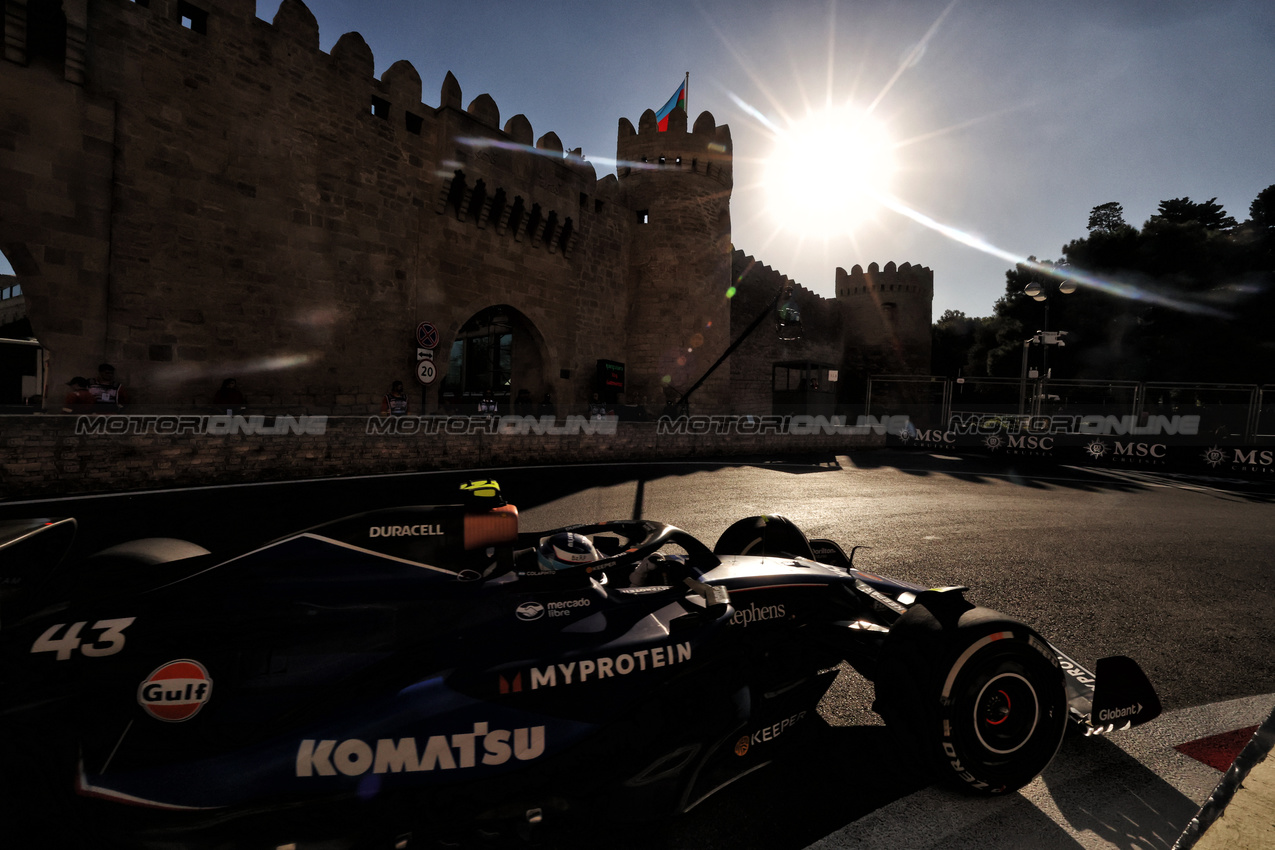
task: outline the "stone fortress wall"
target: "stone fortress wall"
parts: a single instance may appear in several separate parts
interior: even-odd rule
[[[731,230],[729,202],[733,180],[731,135],[728,126],[716,127],[710,113],[702,113],[688,134],[686,113],[676,109],[669,117],[667,131],[659,133],[654,112],[647,109],[635,131],[627,118],[620,121],[617,144],[618,175],[635,223],[631,236],[631,273],[626,324],[630,334],[628,395],[649,401],[665,395],[687,391],[729,345],[732,315],[727,290],[730,285]],[[728,375],[722,370],[694,394],[720,411],[729,398]]]
[[[368,411],[395,378],[414,385],[416,323],[430,320],[439,330],[438,367],[465,322],[484,308],[504,306],[515,335],[514,387],[572,406],[588,399],[597,359],[625,362],[629,384],[625,401],[657,406],[703,373],[747,322],[774,273],[740,280],[730,240],[731,141],[729,129],[703,112],[690,128],[679,110],[661,134],[649,109],[634,126],[620,118],[617,141],[618,175],[599,178],[581,151],[566,151],[553,131],[537,137],[525,115],[506,119],[488,94],[465,103],[458,80],[447,74],[434,107],[424,103],[420,76],[408,61],[395,62],[377,79],[372,51],[358,33],[347,33],[325,54],[315,17],[300,0],[283,0],[271,23],[257,18],[253,0],[5,0],[4,61],[0,63],[0,245],[21,281],[32,326],[51,353],[51,389],[109,359],[140,401],[158,405],[202,405],[225,377],[236,376],[254,405],[354,413]],[[837,364],[847,352],[908,369],[928,359],[932,272],[887,264],[885,272],[838,274],[835,300],[799,288],[813,356]],[[695,395],[706,409],[750,412],[767,401],[759,383],[738,394],[731,385],[770,371],[765,359],[792,359],[761,331]],[[436,382],[424,409],[438,404]]]
[[[847,342],[846,359],[847,366],[858,371],[881,373],[894,369],[900,374],[928,374],[930,367],[930,357],[933,293],[933,270],[906,262],[897,267],[892,260],[882,268],[871,262],[866,272],[856,263],[848,273],[842,268],[836,268],[835,298],[842,307]]]

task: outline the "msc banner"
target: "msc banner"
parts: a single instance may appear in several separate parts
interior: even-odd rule
[[[1096,467],[1154,469],[1210,475],[1241,474],[1247,476],[1275,475],[1275,444],[1250,443],[1224,434],[1200,434],[1200,416],[1114,416],[1104,415],[1030,416],[955,413],[944,427],[923,428],[910,423],[898,430],[889,429],[887,445],[924,450],[973,450],[993,456],[1018,458]]]

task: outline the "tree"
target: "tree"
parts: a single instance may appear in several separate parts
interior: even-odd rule
[[[1275,326],[1275,184],[1260,192],[1250,208],[1250,219],[1239,226],[1213,198],[1200,204],[1185,198],[1166,199],[1140,230],[1124,223],[1121,205],[1112,201],[1092,208],[1088,235],[1065,245],[1060,261],[1038,261],[1033,257],[1006,272],[1005,294],[997,300],[992,317],[971,319],[958,311],[946,311],[933,328],[934,373],[952,375],[961,367],[967,376],[1019,377],[1024,339],[1039,329],[1068,331],[1066,349],[1049,353],[1048,366],[1054,379],[1126,380],[1234,383],[1275,383],[1275,346],[1270,329]],[[1023,291],[1035,282],[1048,300],[1039,303]],[[1057,285],[1067,279],[1079,285],[1068,295]],[[1031,364],[1039,364],[1033,348]]]
[[[1275,227],[1275,183],[1260,192],[1250,206],[1250,223],[1259,228],[1270,229]]]
[[[1169,223],[1180,224],[1195,222],[1210,230],[1230,230],[1236,227],[1237,223],[1216,201],[1216,197],[1202,203],[1194,203],[1187,197],[1161,201],[1158,214],[1152,217],[1152,221],[1161,220]]]
[[[947,309],[932,327],[931,373],[936,375],[955,376],[961,373],[967,366],[968,355],[974,341],[975,331],[982,319],[971,319],[963,311]]]
[[[1021,348],[1025,333],[1022,322],[1002,312],[1006,298],[1001,298],[996,305],[996,315],[981,321],[974,331],[974,340],[967,357],[966,374],[975,377],[1018,377],[1020,369]]]
[[[1122,205],[1116,202],[1108,202],[1094,207],[1091,211],[1088,223],[1088,229],[1091,234],[1096,231],[1109,233],[1128,227],[1123,217],[1123,210]]]

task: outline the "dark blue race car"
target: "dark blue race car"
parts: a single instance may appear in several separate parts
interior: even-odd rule
[[[805,728],[844,661],[876,685],[876,709],[898,735],[903,756],[973,794],[998,795],[1024,786],[1050,763],[1069,725],[1094,735],[1146,723],[1161,712],[1155,692],[1135,662],[1123,657],[1101,659],[1091,673],[1027,626],[964,600],[964,588],[929,589],[863,572],[833,540],[810,540],[783,516],[749,517],[729,527],[712,549],[674,526],[638,519],[526,533],[494,482],[470,482],[458,504],[377,510],[317,526],[227,557],[173,538],[137,540],[61,565],[74,533],[74,519],[19,521],[0,525],[0,700],[6,801],[91,846],[177,846],[257,840],[270,847],[355,829],[396,836],[443,836],[474,825],[531,825],[581,807],[595,813],[684,813],[734,780],[770,763]]]

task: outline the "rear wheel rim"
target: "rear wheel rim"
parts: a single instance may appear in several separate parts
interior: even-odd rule
[[[972,704],[970,717],[975,735],[983,748],[999,756],[1008,756],[1020,750],[1031,742],[1040,721],[1041,706],[1036,689],[1026,677],[1016,672],[1003,671],[993,676],[984,683]]]

